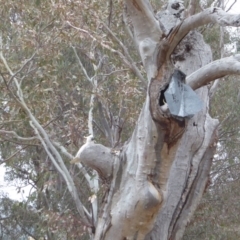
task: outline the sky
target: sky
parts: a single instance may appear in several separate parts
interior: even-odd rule
[[[225,45],[225,50],[229,53],[236,53],[237,46],[236,42],[232,42],[232,43]],[[237,0],[233,7],[230,9],[229,13],[236,14],[240,14],[240,0]],[[239,30],[237,33],[236,29],[238,28],[231,27],[227,27],[227,29],[230,33],[231,34],[235,36],[236,37],[239,32]],[[228,3],[226,7],[226,11],[231,6],[234,1],[235,0],[230,0],[232,1],[228,1]]]
[[[25,200],[32,188],[32,186],[26,186],[25,188],[23,184],[19,182],[14,183],[7,183],[4,179],[5,173],[6,171],[5,164],[1,164],[3,165],[0,165],[0,192],[4,192],[3,193],[8,195],[11,199],[14,199],[20,201]],[[23,186],[19,192],[16,187],[16,183],[20,186]]]
[[[236,14],[240,14],[240,0],[237,0],[235,4],[231,9],[229,12],[232,13]],[[227,10],[230,5],[231,7],[231,5],[234,1],[233,0],[229,1],[229,3],[227,4],[227,8],[226,8]]]
[[[14,183],[10,184],[7,184],[4,180],[5,170],[6,172],[5,167],[3,163],[1,166],[0,164],[0,192],[2,192],[7,193],[10,198],[21,201],[25,199],[28,195],[32,188],[31,186],[22,187],[20,192],[17,191],[16,186],[14,186]],[[240,14],[240,0],[237,0],[237,1],[230,11],[228,12],[236,14]],[[228,9],[234,1],[235,0],[229,0],[226,9]],[[18,184],[20,184],[19,182]]]

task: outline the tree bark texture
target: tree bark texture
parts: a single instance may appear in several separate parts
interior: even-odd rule
[[[201,198],[208,180],[211,163],[215,150],[217,137],[216,132],[218,121],[210,117],[208,113],[209,107],[209,92],[210,86],[206,86],[196,91],[204,102],[204,107],[201,111],[188,121],[185,131],[181,139],[169,176],[167,194],[164,205],[157,216],[157,220],[153,229],[148,235],[146,239],[159,239],[163,240],[172,239],[180,239],[183,235],[186,226],[190,218],[194,212]],[[205,43],[201,34],[194,31],[189,33],[186,37],[180,44],[173,55],[173,59],[175,59],[175,65],[187,75],[189,75],[201,67],[211,62],[211,48]],[[180,51],[183,49],[191,49],[188,51]],[[181,58],[182,61],[176,60]]]
[[[131,22],[134,28],[134,35],[148,78],[148,88],[146,100],[131,138],[121,150],[115,151],[98,144],[91,143],[83,146],[77,157],[83,162],[99,172],[100,176],[108,183],[108,191],[103,200],[103,205],[98,218],[94,240],[103,239],[107,240],[118,239],[176,240],[182,238],[184,231],[202,196],[209,179],[209,173],[212,159],[216,150],[217,132],[218,121],[209,116],[209,93],[211,85],[202,86],[208,82],[201,81],[201,88],[195,91],[204,103],[202,110],[190,119],[179,119],[171,115],[168,110],[163,110],[160,105],[160,100],[162,92],[169,83],[174,70],[178,69],[194,79],[198,78],[191,74],[212,61],[211,48],[205,43],[201,34],[195,30],[187,31],[189,27],[183,20],[183,6],[180,1],[169,1],[168,7],[164,11],[157,13],[158,23],[147,1],[133,0],[126,2],[127,15],[131,16]],[[202,19],[198,14],[193,20],[194,28],[201,24],[195,19]],[[206,24],[210,19],[215,18],[211,16],[203,20]],[[183,32],[178,32],[182,26]],[[195,83],[193,89],[198,88]]]

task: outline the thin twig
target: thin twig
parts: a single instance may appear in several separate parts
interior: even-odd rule
[[[34,130],[39,140],[41,141],[42,145],[50,158],[52,162],[64,179],[67,185],[68,189],[71,194],[73,199],[75,202],[78,212],[81,217],[81,220],[88,226],[92,226],[91,219],[91,215],[84,206],[80,200],[78,194],[75,184],[72,179],[68,170],[65,165],[61,156],[50,140],[48,135],[44,129],[38,121],[34,116],[31,111],[26,104],[24,100],[22,90],[18,81],[15,76],[14,78],[13,76],[13,80],[17,89],[17,95],[19,99],[19,103],[26,112],[28,116],[30,119],[30,125]],[[2,60],[6,68],[11,75],[12,76],[14,75],[2,53],[1,48],[0,51],[0,57]]]
[[[237,1],[238,0],[235,0],[231,5],[226,12],[230,11],[233,6],[234,6]]]
[[[32,60],[35,56],[37,51],[35,51],[32,56],[28,59],[26,61],[22,66],[23,67],[19,67],[21,68],[15,72],[11,77],[8,83],[8,85],[10,85],[12,81],[16,76],[18,74],[25,68],[28,63],[32,61]]]
[[[88,81],[92,83],[92,78],[90,78],[86,70],[83,65],[81,60],[78,55],[76,51],[76,48],[72,46],[72,48],[77,59],[79,64],[80,65],[82,69],[84,74],[88,80]]]
[[[37,144],[31,143],[18,142],[11,139],[3,138],[2,137],[3,141],[0,142],[2,142],[6,141],[9,142],[19,145],[34,146],[40,146],[40,145],[36,143]]]
[[[0,72],[0,74],[3,80],[5,85],[6,85],[7,89],[12,97],[13,97],[15,101],[19,103],[18,97],[16,96],[10,88],[8,83],[3,74]]]
[[[119,38],[115,35],[107,25],[102,22],[102,24],[105,28],[110,34],[114,40],[118,43],[123,50],[125,55],[131,66],[131,68],[132,70],[141,81],[144,85],[146,87],[147,87],[147,83],[143,76],[142,75],[140,71],[137,67],[135,63],[129,53],[129,51]]]
[[[91,219],[90,214],[84,206],[80,200],[77,194],[72,178],[69,178],[68,174],[67,173],[60,162],[58,161],[60,160],[58,156],[60,154],[59,153],[55,151],[51,152],[52,151],[52,147],[48,145],[47,147],[45,140],[47,139],[43,139],[40,134],[36,126],[30,121],[31,128],[32,127],[35,131],[35,132],[42,144],[44,148],[44,149],[54,165],[58,171],[62,176],[64,178],[70,192],[77,205],[77,208],[79,213],[82,218],[83,222],[87,225],[91,224],[90,223],[88,219]],[[85,213],[88,217],[88,218],[85,217]],[[47,141],[48,143],[50,142],[48,141]],[[57,154],[57,155],[54,154],[58,153]]]
[[[27,137],[29,138],[19,136],[16,132],[12,131],[2,130],[0,130],[0,134],[5,135],[11,135],[15,138],[22,141],[31,141],[39,139],[36,137]]]
[[[107,49],[113,53],[118,54],[119,56],[122,60],[124,64],[128,67],[133,70],[132,67],[132,66],[126,58],[121,52],[116,50],[112,48],[108,45],[104,43],[101,39],[97,39],[99,38],[93,36],[92,34],[85,30],[80,28],[78,28],[72,25],[68,22],[67,22],[70,26],[79,31],[86,34],[90,37],[95,41],[96,41],[103,47]]]
[[[22,147],[22,148],[18,150],[10,156],[7,158],[1,161],[0,160],[0,165],[8,161],[18,154],[20,152],[28,147],[29,146],[24,146],[26,147]]]

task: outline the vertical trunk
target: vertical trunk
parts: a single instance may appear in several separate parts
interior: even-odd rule
[[[208,176],[215,147],[216,130],[218,122],[210,117],[208,113],[209,105],[209,86],[204,87],[197,91],[199,95],[205,104],[202,110],[187,122],[184,130],[184,124],[170,118],[166,118],[162,113],[156,110],[158,103],[156,104],[157,95],[165,83],[153,80],[150,85],[147,99],[130,142],[126,145],[122,152],[120,161],[115,164],[115,174],[113,183],[110,191],[112,195],[109,199],[105,211],[100,219],[95,239],[127,239],[181,239],[188,221],[200,200],[208,180]],[[192,31],[175,51],[176,57],[172,59],[177,67],[188,75],[192,72],[211,61],[211,50],[204,42],[201,34]],[[179,57],[178,51],[187,46],[192,50],[181,52],[183,61],[176,61]],[[167,67],[160,73],[169,77],[171,71]],[[185,133],[177,139],[173,138],[180,132]],[[174,164],[169,172],[173,159]],[[168,179],[168,187],[165,186]]]
[[[202,195],[208,180],[208,175],[215,148],[214,144],[217,121],[212,119],[208,114],[208,97],[209,87],[204,87],[197,91],[199,95],[205,103],[203,110],[190,119],[185,128],[183,123],[171,118],[167,118],[160,112],[155,109],[158,105],[155,100],[159,98],[161,88],[165,83],[153,81],[149,89],[149,96],[144,106],[131,140],[124,148],[120,156],[120,161],[116,161],[114,166],[115,170],[112,185],[109,192],[112,194],[108,199],[101,218],[100,218],[95,239],[131,239],[159,239],[164,240],[181,238],[188,220],[194,211]],[[191,51],[182,53],[185,60],[180,62],[176,61],[175,65],[187,74],[189,74],[205,64],[211,61],[210,48],[205,44],[201,35],[196,32],[192,32],[182,43],[179,48],[185,47],[186,44],[191,47]],[[166,67],[167,74],[163,70],[162,74],[170,75],[171,71]],[[180,132],[184,133],[182,137],[174,138]],[[173,159],[174,163],[169,174]],[[168,187],[165,186],[168,179]]]
[[[200,88],[197,92],[205,104],[203,109],[191,119],[189,120],[183,136],[182,137],[170,174],[168,182],[168,190],[166,200],[163,207],[159,213],[153,229],[145,239],[158,239],[162,240],[173,239],[171,240],[181,239],[188,221],[194,212],[201,198],[208,180],[211,163],[216,147],[216,130],[218,123],[218,121],[211,118],[208,113],[209,107],[209,86]],[[185,59],[182,61],[176,61],[176,66],[188,75],[197,70],[197,69],[211,61],[211,51],[208,45],[205,44],[201,35],[196,32],[191,32],[182,42],[175,52],[175,59]],[[180,56],[177,52],[187,47],[191,49],[189,52],[185,51]]]
[[[156,60],[153,55],[157,50],[157,32],[152,39],[144,39],[145,35],[144,31],[135,32],[139,43],[139,50],[149,79],[148,94],[143,108],[131,139],[123,148],[119,155],[112,158],[113,164],[109,191],[105,198],[104,205],[99,218],[95,236],[95,240],[103,239],[108,240],[117,239],[121,240],[126,239],[157,239],[164,240],[181,238],[188,220],[194,211],[202,195],[208,180],[208,175],[215,148],[215,134],[218,122],[208,115],[209,103],[208,95],[209,87],[204,87],[196,92],[204,102],[204,108],[190,120],[178,120],[159,106],[162,92],[169,82],[175,67],[179,69],[188,75],[211,61],[211,49],[205,44],[201,34],[194,32],[189,33],[173,53],[170,60],[166,57],[171,37],[162,39],[160,58]],[[138,24],[140,19],[138,15],[142,10],[143,1],[129,1],[128,5],[135,27],[142,29]],[[164,13],[164,20],[162,24],[166,24],[165,29],[169,30],[176,25],[175,15],[168,20],[168,15]],[[144,16],[148,16],[149,12],[146,12]]]

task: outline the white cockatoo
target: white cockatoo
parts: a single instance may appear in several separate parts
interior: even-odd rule
[[[73,159],[69,162],[72,164],[80,162],[80,158],[81,154],[85,148],[89,146],[89,144],[93,144],[94,143],[94,139],[93,135],[91,135],[87,137],[83,137],[86,138],[86,142],[85,144],[81,146],[74,159]]]

